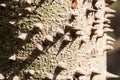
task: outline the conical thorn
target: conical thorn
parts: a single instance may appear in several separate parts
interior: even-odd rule
[[[43,51],[43,46],[41,44],[37,43],[36,42],[36,46],[37,50],[42,51]]]
[[[104,27],[107,28],[112,27],[108,24],[104,24]]]
[[[34,12],[33,11],[31,7],[27,7],[25,8],[24,9],[24,10],[30,13]]]
[[[106,48],[104,49],[109,50],[113,50],[114,49],[113,46],[109,45],[106,45]]]
[[[47,45],[51,45],[53,42],[53,37],[49,35],[47,35],[45,41],[44,39],[44,44]]]
[[[60,28],[58,28],[57,31],[56,36],[62,36],[66,33],[63,32],[65,31]]]
[[[18,36],[18,40],[19,39],[23,41],[25,41],[27,37],[27,33],[22,33]]]
[[[104,28],[104,32],[113,32],[114,30],[110,28]]]
[[[35,31],[39,31],[43,29],[43,24],[40,22],[36,23],[33,25],[35,26],[34,29]]]
[[[86,71],[80,68],[79,68],[75,69],[74,77],[75,76],[81,76],[86,75]]]
[[[59,68],[61,70],[65,70],[67,67],[65,63],[63,62],[59,62],[57,66],[57,68]]]
[[[65,35],[63,41],[66,42],[71,42],[72,40],[69,35]]]
[[[5,78],[5,76],[4,75],[0,73],[0,80],[4,80]]]
[[[106,72],[106,77],[109,78],[119,78],[119,76],[111,73],[110,72]]]
[[[6,4],[5,3],[1,3],[3,4],[0,4],[0,6],[6,8]]]
[[[93,70],[91,71],[91,75],[99,75],[101,73],[99,71]]]
[[[113,45],[115,43],[112,41],[106,41],[107,44],[109,44]]]
[[[113,14],[105,14],[105,17],[108,18],[115,17],[115,15]]]
[[[16,61],[16,55],[14,54],[8,58],[10,59],[8,60],[15,61]]]
[[[113,38],[107,35],[106,34],[106,39],[111,41],[115,41],[113,42],[117,41]]]
[[[105,10],[106,13],[115,13],[116,11],[108,7],[106,7]]]

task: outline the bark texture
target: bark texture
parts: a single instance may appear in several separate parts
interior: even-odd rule
[[[2,74],[6,80],[16,79],[16,75],[22,80],[105,80],[111,77],[119,77],[116,75],[114,75],[107,72],[106,61],[107,56],[106,55],[107,50],[112,49],[111,45],[114,41],[114,39],[108,36],[107,33],[113,31],[109,27],[110,20],[106,17],[111,17],[110,13],[114,13],[116,11],[109,9],[111,8],[105,7],[114,2],[114,0],[57,0],[20,0],[22,1],[16,0],[5,0],[0,2],[0,50],[0,70]]]

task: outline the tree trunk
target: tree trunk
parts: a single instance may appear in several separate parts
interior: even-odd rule
[[[107,50],[113,49],[111,45],[114,41],[114,39],[108,36],[107,33],[113,31],[109,27],[110,20],[106,18],[113,16],[114,11],[105,6],[114,2],[114,0],[57,0],[20,0],[22,1],[16,0],[5,0],[0,2],[0,16],[1,14],[0,21],[0,48],[1,48],[0,52],[1,56],[0,63],[0,70],[5,80],[12,80],[10,79],[16,80],[16,78],[20,78],[20,80],[105,80],[112,77],[119,77],[116,75],[114,75],[107,72],[106,61],[107,56],[106,55]]]

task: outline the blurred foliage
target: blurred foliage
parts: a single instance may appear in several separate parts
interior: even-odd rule
[[[115,9],[119,11],[120,11],[120,0],[116,0],[118,1],[112,5],[111,4],[111,8]]]
[[[120,34],[120,27],[119,26],[120,26],[119,20],[120,21],[120,0],[117,0],[118,1],[112,4],[112,5],[110,6],[112,9],[115,9],[117,11],[117,13],[115,13],[115,17],[110,18],[112,23],[111,23],[111,26],[113,26],[113,29],[114,29],[114,35],[110,33],[110,34],[107,34],[115,38],[116,37],[117,39],[120,38],[120,35],[119,35]],[[120,52],[114,52],[113,55],[111,55],[112,58],[112,61],[113,63],[111,63],[108,61],[109,62],[108,64],[109,64],[108,69],[109,72],[116,74],[120,76],[120,67],[119,67],[120,60],[119,59],[117,60],[117,58],[115,56],[117,56],[115,55],[117,53],[119,54]],[[120,78],[117,78],[117,79],[108,79],[108,80],[120,80]],[[110,60],[110,56],[108,56],[109,59],[108,60]],[[115,55],[115,56],[114,56]],[[118,56],[118,55],[117,55]],[[115,57],[115,58],[114,58]],[[119,57],[120,58],[120,57]]]

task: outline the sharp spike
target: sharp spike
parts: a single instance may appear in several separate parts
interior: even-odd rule
[[[66,68],[66,64],[63,62],[59,62],[57,66],[57,68],[59,68],[61,70],[65,70]]]
[[[116,11],[108,7],[106,7],[105,10],[106,13],[115,13]]]
[[[113,50],[114,49],[113,46],[109,45],[106,45],[106,48],[104,49],[109,50]]]
[[[99,75],[100,74],[100,70],[99,72],[98,69],[94,67],[91,67],[91,75]]]
[[[9,21],[9,24],[13,26],[15,25],[15,21]]]
[[[107,18],[114,17],[116,16],[113,14],[105,14],[106,19]]]
[[[36,46],[37,50],[42,51],[43,51],[43,46],[38,43],[36,43]]]
[[[1,3],[3,4],[0,4],[0,6],[6,8],[6,4],[5,3]]]
[[[49,35],[47,35],[45,41],[44,39],[44,44],[47,45],[51,45],[53,42],[53,37],[52,37]]]
[[[20,80],[20,76],[19,78],[16,74],[13,78],[13,80]]]
[[[26,7],[24,10],[30,13],[32,13],[32,11],[33,11],[31,7]]]
[[[71,42],[72,40],[69,35],[65,35],[63,41],[66,42]]]
[[[25,41],[27,37],[27,33],[22,33],[18,36],[18,40],[19,39],[23,41]]]
[[[14,54],[8,58],[10,59],[8,60],[15,61],[16,61],[16,55]]]
[[[113,32],[114,30],[110,28],[104,28],[104,32]]]
[[[111,26],[108,24],[104,24],[105,29],[106,28],[109,28]]]
[[[119,78],[119,76],[108,72],[106,72],[106,77],[109,78]]]
[[[84,69],[78,68],[75,70],[74,76],[81,76],[86,74],[86,71],[82,70]]]
[[[6,78],[3,76],[4,75],[0,73],[0,80],[4,80]]]
[[[35,31],[39,31],[43,29],[43,24],[40,22],[34,24],[35,28],[34,26]]]
[[[106,39],[112,41],[117,41],[115,39],[107,35],[106,34]]]
[[[113,45],[115,43],[112,41],[106,41],[107,44],[109,44]]]
[[[91,75],[99,75],[101,73],[99,71],[93,70],[91,71]]]
[[[60,28],[57,29],[57,34],[55,35],[59,36],[63,36],[65,33],[63,32],[65,31]]]

